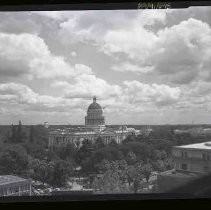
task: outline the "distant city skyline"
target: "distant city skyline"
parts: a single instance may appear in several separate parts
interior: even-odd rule
[[[211,7],[191,7],[184,9],[162,10],[125,10],[103,11],[52,11],[30,12],[0,12],[0,125],[17,124],[19,119],[25,124],[40,124],[46,121],[51,125],[56,124],[84,125],[84,118],[88,106],[92,101],[92,97],[96,96],[99,104],[103,107],[106,124],[126,125],[124,124],[143,125],[178,124],[211,124]]]

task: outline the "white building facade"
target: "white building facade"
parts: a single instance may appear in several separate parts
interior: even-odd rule
[[[133,128],[127,128],[126,126],[122,126],[117,130],[107,127],[106,128],[105,122],[105,118],[103,115],[103,110],[101,106],[96,102],[96,97],[93,98],[93,103],[90,104],[87,111],[87,115],[85,118],[85,124],[84,128],[80,131],[75,131],[75,132],[69,129],[60,129],[54,130],[49,132],[49,147],[54,146],[60,146],[68,144],[74,144],[78,147],[80,147],[85,139],[89,140],[93,143],[99,138],[101,138],[105,144],[109,144],[112,140],[119,144],[130,135],[135,135],[135,136],[140,134],[140,131]]]

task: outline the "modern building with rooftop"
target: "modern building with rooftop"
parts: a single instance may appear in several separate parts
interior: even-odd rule
[[[177,146],[173,147],[172,153],[174,160],[175,165],[174,170],[164,172],[158,175],[157,179],[158,187],[158,191],[160,192],[164,192],[180,186],[185,184],[190,181],[211,172],[211,142],[205,142],[203,143],[199,143],[187,145]]]
[[[175,146],[173,149],[173,155],[175,162],[175,169],[179,171],[191,172],[196,173],[204,173],[211,172],[211,142],[205,142],[203,143],[199,143],[187,145],[179,146]]]
[[[29,179],[24,179],[17,176],[9,175],[1,175],[0,178],[0,196],[16,196],[27,195],[31,195],[32,191],[31,182]]]
[[[140,134],[140,131],[133,128],[127,128],[126,126],[122,126],[118,129],[109,128],[105,123],[105,118],[103,115],[103,110],[100,104],[97,103],[97,101],[96,97],[93,97],[93,101],[89,106],[87,110],[87,116],[85,116],[85,126],[81,127],[77,130],[78,129],[72,130],[71,128],[54,130],[49,132],[49,147],[54,146],[58,146],[65,145],[69,143],[73,143],[74,144],[78,147],[82,145],[82,141],[86,139],[92,141],[93,143],[96,139],[101,138],[104,142],[106,144],[110,143],[113,139],[116,143],[120,143],[125,139],[126,139],[128,135],[136,135]]]

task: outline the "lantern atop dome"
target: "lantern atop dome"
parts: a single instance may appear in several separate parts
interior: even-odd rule
[[[94,96],[93,99],[93,103],[96,102],[97,98],[96,100],[96,96]]]

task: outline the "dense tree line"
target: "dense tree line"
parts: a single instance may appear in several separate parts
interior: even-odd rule
[[[27,170],[28,164],[28,158],[26,150],[20,145],[10,145],[1,149],[0,154],[0,171],[1,175],[8,174],[16,174],[25,175]]]
[[[4,139],[4,143],[7,144],[12,144],[29,143],[33,144],[34,143],[39,144],[45,147],[47,146],[48,138],[48,132],[46,128],[44,126],[40,125],[34,125],[26,126],[22,125],[21,121],[19,121],[18,125],[16,125],[12,124],[10,128],[7,132],[2,138]]]
[[[58,186],[64,186],[70,174],[73,170],[73,165],[74,161],[70,159],[72,156],[74,148],[68,146],[64,148],[60,148],[57,152],[53,151],[47,149],[48,138],[48,134],[46,129],[41,125],[32,125],[27,127],[22,125],[20,120],[18,125],[12,125],[10,130],[7,134],[5,139],[5,143],[0,150],[0,175],[11,174],[26,177],[33,178],[33,179],[47,183],[55,187]]]
[[[48,137],[48,131],[42,126],[34,126],[32,125],[27,128],[20,123],[17,125],[12,125],[9,135],[7,135],[5,145],[0,150],[0,174],[14,174],[22,176],[29,177],[54,186],[64,186],[70,176],[76,175],[76,167],[81,169],[77,174],[90,177],[93,189],[99,189],[103,192],[107,193],[116,192],[138,192],[142,184],[149,182],[153,171],[159,172],[171,169],[173,168],[173,161],[171,155],[172,146],[177,145],[191,143],[204,140],[193,138],[185,134],[179,135],[175,135],[171,129],[166,129],[163,127],[151,133],[147,136],[129,136],[119,145],[113,140],[106,146],[100,137],[93,143],[88,140],[84,140],[80,149],[73,144],[68,144],[64,146],[49,148],[47,147]]]
[[[20,120],[18,125],[13,125],[12,123],[11,133],[8,134],[8,139],[6,139],[6,142],[11,143],[19,143],[23,142],[26,138],[26,134],[22,129],[22,124]]]
[[[73,162],[69,160],[63,160],[58,157],[50,156],[51,152],[44,149],[39,145],[35,145],[28,147],[28,145],[17,145],[12,144],[12,145],[6,147],[0,151],[0,174],[2,175],[11,174],[31,178],[35,180],[50,184],[54,187],[60,186],[64,186],[70,175],[73,171]]]
[[[18,144],[11,144],[0,151],[0,174],[13,174],[30,177],[36,180],[48,183],[54,186],[63,186],[68,181],[68,177],[74,175],[76,167],[80,166],[81,168],[80,174],[87,176],[93,175],[95,177],[99,174],[104,174],[105,178],[108,179],[111,169],[103,165],[106,161],[110,163],[114,162],[119,163],[124,163],[126,170],[123,174],[127,173],[132,173],[132,171],[136,171],[135,175],[144,178],[148,181],[152,171],[163,171],[171,168],[172,162],[169,153],[171,145],[172,144],[160,141],[154,143],[141,141],[137,138],[128,138],[121,144],[116,144],[114,140],[106,146],[101,138],[97,139],[93,145],[89,140],[84,140],[82,146],[78,149],[74,144],[69,144],[65,146],[57,147],[49,149],[35,140],[37,136],[31,134],[35,132],[35,128],[30,127],[30,134],[27,142],[23,142]],[[127,178],[129,185],[133,185],[137,182],[137,178]],[[136,170],[140,171],[140,166],[142,170],[140,174]],[[122,177],[118,183],[122,183]]]
[[[104,160],[113,161],[120,160],[124,160],[130,165],[135,163],[141,161],[146,164],[150,162],[152,164],[156,166],[155,162],[160,164],[157,165],[164,165],[163,170],[167,169],[171,167],[171,150],[172,144],[171,142],[159,140],[155,142],[155,141],[142,142],[138,138],[131,139],[127,138],[122,144],[117,144],[113,145],[113,143],[108,145],[104,145],[102,140],[98,140],[95,144],[88,143],[88,141],[84,142],[82,146],[77,153],[78,159],[78,163],[82,166],[82,170],[86,173],[92,173],[99,172],[97,168],[98,164],[100,164]],[[161,170],[162,167],[159,166],[158,168]],[[101,145],[100,147],[97,145]]]
[[[148,163],[144,164],[143,162],[137,162],[136,164],[132,165],[127,164],[126,160],[112,161],[111,162],[104,160],[100,165],[104,172],[101,177],[95,177],[94,182],[93,180],[92,186],[95,190],[99,190],[103,193],[131,193],[129,192],[137,193],[140,187],[144,182],[140,182],[146,180],[146,182],[148,182],[152,171],[153,170],[152,165]]]

